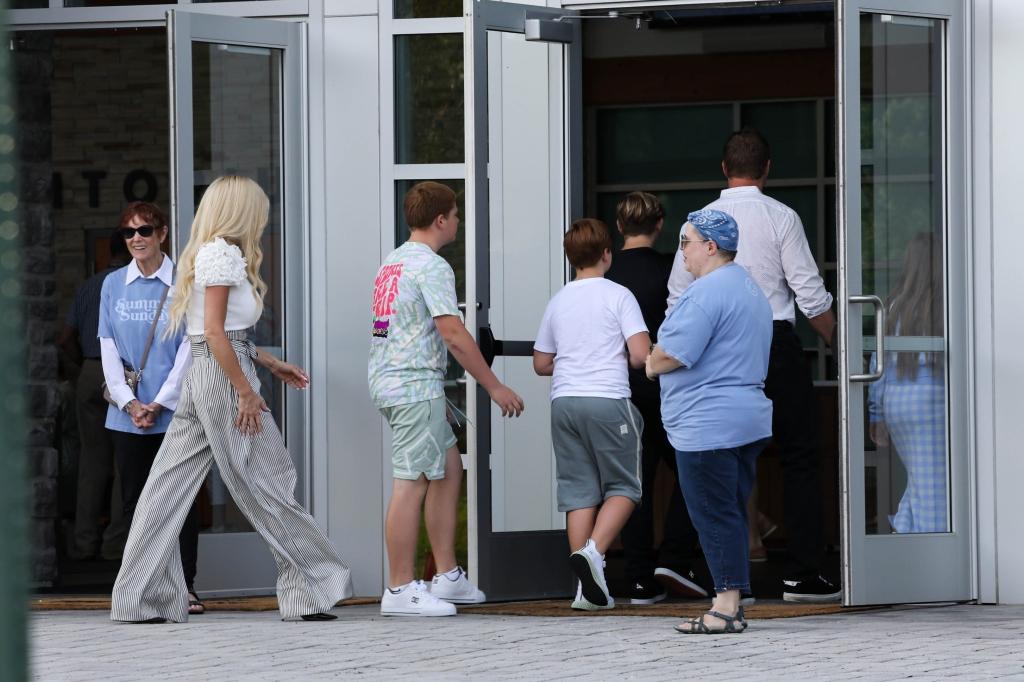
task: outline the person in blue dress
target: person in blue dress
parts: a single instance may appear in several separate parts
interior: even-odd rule
[[[120,222],[120,233],[133,260],[128,265],[109,274],[102,285],[98,333],[104,377],[112,404],[108,407],[105,425],[111,435],[120,480],[124,517],[131,519],[178,401],[183,376],[191,361],[191,353],[182,328],[165,335],[172,300],[170,294],[174,279],[174,262],[160,249],[168,234],[167,222],[162,211],[153,203],[133,202],[124,209]],[[194,589],[198,538],[198,511],[194,503],[179,537],[183,568],[188,589],[189,613],[199,615],[205,610]],[[124,367],[144,370],[134,392],[125,379]],[[157,320],[143,368],[143,359],[155,316]]]
[[[647,377],[661,376],[662,418],[670,442],[675,449],[681,490],[714,580],[715,598],[708,613],[675,626],[681,633],[710,634],[743,632],[747,625],[740,602],[742,592],[750,591],[747,502],[755,480],[756,459],[772,435],[772,405],[764,393],[773,328],[771,307],[762,291],[744,268],[734,262],[739,240],[739,229],[734,219],[724,212],[706,209],[690,213],[680,238],[686,266],[695,279],[668,314],[659,331],[658,341],[647,360]]]

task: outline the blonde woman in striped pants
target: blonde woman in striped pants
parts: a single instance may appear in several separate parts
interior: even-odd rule
[[[191,342],[192,365],[184,382],[178,406],[139,500],[112,597],[111,619],[123,622],[187,622],[187,596],[176,539],[199,488],[214,462],[240,510],[267,544],[278,566],[277,590],[280,612],[285,620],[333,620],[329,609],[352,594],[350,571],[327,536],[294,498],[296,473],[279,430],[259,392],[254,361],[293,388],[304,389],[310,381],[301,368],[254,349],[245,332],[259,320],[267,287],[258,274],[262,256],[259,242],[270,212],[267,196],[252,179],[226,175],[211,183],[198,207],[189,242],[182,253],[170,311],[169,330],[184,323]]]

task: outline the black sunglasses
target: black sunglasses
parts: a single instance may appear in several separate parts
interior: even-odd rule
[[[146,224],[136,227],[138,228],[126,227],[122,227],[118,229],[122,237],[126,240],[132,239],[137,232],[141,236],[147,238],[152,236],[156,229],[154,226]]]

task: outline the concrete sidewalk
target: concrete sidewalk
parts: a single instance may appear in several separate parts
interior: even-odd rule
[[[31,675],[38,680],[206,680],[449,679],[453,678],[542,680],[575,678],[601,680],[621,678],[650,680],[711,679],[863,679],[867,680],[1024,677],[1024,607],[964,606],[910,607],[827,616],[753,621],[745,634],[714,637],[676,634],[672,629],[677,619],[642,617],[537,618],[467,615],[441,619],[381,618],[375,605],[337,608],[338,621],[323,623],[284,623],[275,612],[219,613],[196,617],[184,625],[116,625],[104,611],[40,612],[31,616]]]

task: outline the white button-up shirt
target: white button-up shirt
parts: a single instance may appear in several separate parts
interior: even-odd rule
[[[746,268],[765,294],[773,310],[773,319],[795,322],[794,300],[804,315],[811,319],[831,309],[833,298],[826,290],[811,251],[800,219],[796,212],[780,202],[765,195],[755,185],[723,189],[719,199],[705,207],[725,212],[735,219],[740,230],[736,262]],[[677,249],[668,285],[669,289],[668,308],[672,307],[685,289],[695,280],[686,267],[682,250]]]

